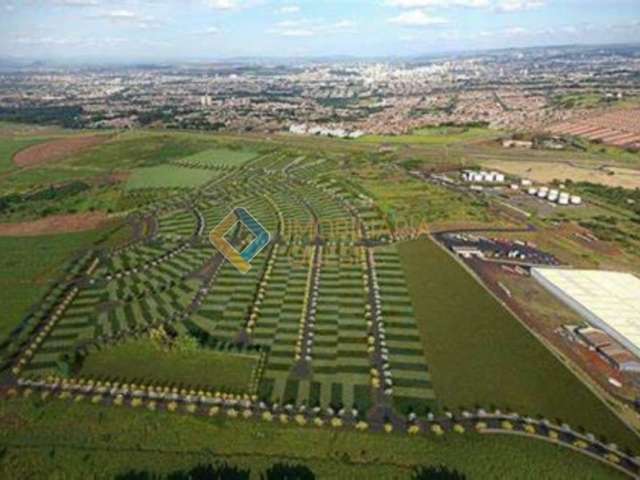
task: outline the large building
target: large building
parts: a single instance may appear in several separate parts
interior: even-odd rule
[[[605,271],[534,268],[531,275],[553,294],[581,315],[593,326],[606,332],[631,352],[640,357],[640,279],[631,274]]]

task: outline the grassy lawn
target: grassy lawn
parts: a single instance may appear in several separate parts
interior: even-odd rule
[[[237,167],[256,157],[257,153],[253,151],[245,150],[236,150],[220,148],[214,148],[180,159],[184,162],[191,163],[197,166],[197,165],[216,167]]]
[[[0,324],[0,340],[4,339],[19,323],[29,309],[44,293],[50,285],[62,272],[65,265],[69,258],[74,252],[89,247],[105,233],[104,231],[89,231],[86,232],[47,236],[23,237],[0,237],[0,248],[3,253],[0,257],[0,298],[3,308]]]
[[[567,369],[562,365],[532,336],[459,265],[431,241],[421,240],[403,244],[399,247],[427,357],[430,366],[437,398],[446,406],[452,408],[481,406],[513,409],[521,414],[542,415],[551,419],[559,418],[575,427],[582,427],[619,444],[640,452],[640,439],[629,430]]]
[[[132,470],[144,470],[162,474],[203,462],[222,460],[251,469],[255,479],[262,468],[278,461],[303,463],[313,470],[318,478],[345,479],[362,478],[407,479],[415,465],[445,465],[463,472],[470,479],[516,478],[520,480],[557,479],[622,479],[623,475],[585,456],[539,441],[509,436],[482,436],[476,433],[450,434],[440,438],[434,436],[412,437],[402,434],[376,434],[311,427],[285,426],[250,420],[198,417],[126,408],[106,407],[71,402],[28,400],[0,401],[0,448],[0,474],[7,478],[92,478],[98,471],[103,479]]]
[[[447,145],[464,142],[496,138],[502,135],[500,131],[485,128],[471,127],[434,127],[415,130],[411,134],[403,135],[366,135],[358,139],[357,142],[368,143],[388,143],[436,145]]]
[[[126,185],[126,190],[132,190],[144,188],[192,188],[202,185],[215,177],[217,173],[211,170],[186,168],[170,165],[162,165],[160,166],[134,169]]]
[[[203,350],[185,353],[172,350],[162,350],[146,338],[129,342],[91,354],[86,358],[79,374],[84,377],[117,378],[146,383],[181,384],[187,386],[217,388],[223,391],[246,392],[252,372],[258,359],[256,355],[226,353]]]

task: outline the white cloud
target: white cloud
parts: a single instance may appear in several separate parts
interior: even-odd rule
[[[99,6],[99,2],[96,0],[54,0],[54,4],[62,6],[77,7],[84,7]]]
[[[528,32],[528,30],[522,27],[512,27],[504,30],[504,34],[508,36],[518,36],[525,35],[530,32]]]
[[[305,19],[297,20],[286,20],[276,23],[274,27],[268,30],[267,33],[279,36],[288,37],[309,37],[319,35],[326,35],[353,32],[356,26],[355,22],[345,19],[339,20],[333,23],[323,23],[315,20]]]
[[[431,7],[436,8],[463,7],[474,8],[484,8],[492,6],[490,0],[387,0],[386,4],[393,6],[403,8],[427,8]]]
[[[531,10],[543,7],[547,0],[386,0],[385,4],[395,7],[410,9],[435,8],[452,8],[456,7],[463,8],[488,9],[492,9],[498,12],[507,13]]]
[[[299,13],[300,11],[300,7],[296,5],[288,5],[282,7],[278,9],[278,13],[283,14],[288,14]]]
[[[209,7],[220,10],[231,10],[239,8],[243,5],[241,0],[206,0],[205,2]]]
[[[541,0],[502,0],[496,5],[496,9],[498,12],[505,13],[519,12],[522,11],[531,10],[543,7],[545,5],[545,1]]]
[[[109,19],[118,21],[122,20],[123,21],[137,20],[142,19],[140,15],[134,12],[129,10],[120,9],[116,10],[105,11],[97,15],[98,16]]]
[[[429,14],[422,10],[410,10],[388,20],[390,23],[405,27],[426,27],[444,25],[448,23],[448,20],[442,17],[434,16]]]
[[[147,29],[159,26],[162,22],[157,21],[154,17],[143,15],[132,10],[120,9],[114,10],[104,10],[91,15],[87,18],[107,20],[108,21],[115,24],[121,24],[132,25],[142,29]]]

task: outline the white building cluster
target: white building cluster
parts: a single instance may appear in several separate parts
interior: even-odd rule
[[[462,177],[465,182],[493,183],[505,183],[505,175],[499,172],[493,171],[483,171],[463,170]]]
[[[340,138],[350,138],[355,139],[364,135],[365,133],[359,130],[351,131],[340,128],[329,128],[314,126],[316,127],[311,127],[304,124],[294,124],[289,127],[289,132],[294,134],[303,135],[307,134],[310,135],[316,135]]]

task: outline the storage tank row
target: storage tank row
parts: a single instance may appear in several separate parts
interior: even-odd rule
[[[575,195],[571,195],[567,192],[562,191],[555,189],[551,189],[547,187],[542,187],[538,188],[532,187],[528,190],[529,195],[535,196],[541,199],[546,199],[551,202],[561,205],[582,205],[582,197]]]

